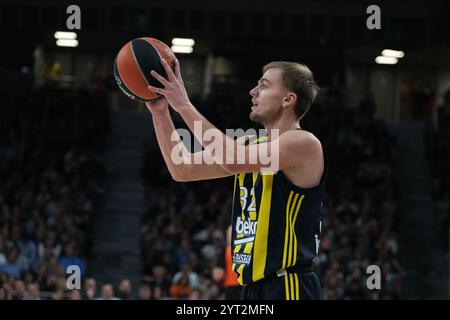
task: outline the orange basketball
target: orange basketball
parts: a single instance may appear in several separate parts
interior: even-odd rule
[[[159,74],[167,78],[166,73],[161,63],[161,58],[165,59],[173,71],[175,68],[175,56],[172,50],[164,43],[154,38],[142,37],[133,40],[127,43],[122,47],[117,56],[114,65],[114,77],[120,89],[129,97],[134,100],[141,102],[147,102],[157,99],[160,95],[148,89],[148,85],[161,88],[164,86],[150,74],[150,70],[154,70]]]

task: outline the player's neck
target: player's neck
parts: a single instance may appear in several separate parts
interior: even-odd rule
[[[268,137],[268,141],[275,139],[279,136],[288,131],[293,130],[300,128],[300,126],[299,121],[295,119],[287,121],[283,119],[279,119],[279,120],[272,123],[266,124],[264,126],[267,132]],[[272,129],[278,129],[278,133],[277,134],[272,131]]]

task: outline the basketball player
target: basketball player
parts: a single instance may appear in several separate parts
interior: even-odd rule
[[[322,220],[321,210],[327,166],[326,155],[319,140],[312,134],[302,129],[299,122],[308,111],[315,99],[318,91],[312,72],[305,65],[289,62],[273,62],[264,66],[262,77],[250,92],[252,105],[250,119],[265,126],[267,137],[246,137],[235,141],[221,132],[221,138],[237,150],[239,142],[245,144],[245,163],[228,163],[208,149],[212,142],[201,139],[206,130],[218,130],[190,103],[180,72],[178,60],[173,73],[166,61],[161,60],[167,75],[167,79],[151,70],[151,75],[165,86],[161,88],[149,86],[150,90],[162,95],[164,99],[146,104],[152,116],[158,142],[169,171],[175,181],[190,181],[235,176],[232,225],[233,270],[237,273],[238,281],[243,287],[241,298],[246,299],[322,299],[321,288],[319,279],[312,267],[314,257],[318,254],[319,238]],[[172,149],[179,143],[170,139],[175,128],[169,113],[168,105],[178,112],[204,148],[203,155],[206,159],[214,158],[214,164],[175,164],[171,157]],[[260,174],[261,169],[267,168],[267,163],[262,161],[257,153],[258,142],[267,144],[269,150],[275,150],[278,143],[279,170],[270,174]],[[279,129],[279,135],[274,139],[271,129]],[[194,130],[194,123],[201,124],[201,132]],[[248,161],[253,153],[256,157],[257,164]],[[192,158],[192,154],[184,148],[183,152]]]

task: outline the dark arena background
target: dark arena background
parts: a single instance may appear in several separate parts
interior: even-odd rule
[[[325,300],[449,299],[450,131],[450,1],[396,0],[369,2],[351,0],[203,1],[55,1],[1,0],[0,9],[0,299],[19,300],[134,299],[145,300],[223,300],[235,297],[226,264],[226,231],[231,222],[233,178],[183,183],[175,182],[168,173],[156,140],[151,116],[144,104],[133,101],[120,91],[113,77],[114,58],[125,43],[139,37],[154,37],[171,46],[174,38],[192,39],[190,47],[173,48],[180,62],[181,72],[192,103],[219,129],[253,127],[248,116],[251,106],[250,90],[261,76],[261,67],[272,60],[298,61],[308,65],[322,91],[301,124],[319,138],[328,152],[329,162],[319,254],[315,262]],[[371,287],[369,278],[379,270],[379,286]],[[77,11],[66,11],[71,4],[79,7],[79,25],[73,24]],[[172,112],[177,128],[186,127],[176,112]],[[62,40],[56,32],[73,32]],[[374,4],[379,10],[367,9]]]

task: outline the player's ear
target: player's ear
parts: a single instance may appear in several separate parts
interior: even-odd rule
[[[290,92],[283,98],[282,105],[283,107],[287,107],[291,105],[295,105],[297,101],[297,95],[295,93],[291,92]]]

